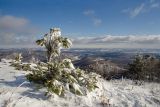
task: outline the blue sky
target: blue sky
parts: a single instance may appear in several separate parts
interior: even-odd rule
[[[48,31],[50,27],[60,27],[62,30],[62,34],[68,37],[74,38],[74,41],[80,40],[86,37],[90,39],[85,43],[87,44],[91,43],[90,40],[93,42],[94,37],[99,39],[103,37],[105,38],[109,36],[108,35],[119,38],[122,36],[126,37],[131,35],[136,37],[145,38],[145,40],[152,39],[152,45],[154,40],[159,39],[160,32],[159,27],[160,29],[160,0],[0,0],[0,31],[2,32],[0,35],[7,35],[6,37],[2,36],[1,42],[3,38],[4,39],[2,43],[4,45],[13,45],[11,44],[19,45],[22,38],[25,38],[24,44],[30,42],[38,37],[41,37],[44,33]],[[124,41],[123,39],[120,43],[128,42],[130,39]],[[105,47],[106,43],[98,45],[104,47]],[[117,44],[114,44],[110,47],[116,47]],[[143,47],[142,48],[146,46],[146,41],[144,45],[139,47]],[[11,37],[13,40],[6,40]],[[13,38],[17,39],[15,43]],[[151,47],[157,46],[159,44],[154,44],[156,45]],[[82,46],[79,45],[79,47],[84,47]],[[123,47],[123,45],[120,46]]]

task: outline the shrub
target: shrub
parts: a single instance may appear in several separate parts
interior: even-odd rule
[[[11,65],[9,65],[15,67],[16,70],[21,70],[22,68],[20,63],[15,62],[11,62]]]
[[[160,63],[159,59],[156,59],[155,57],[148,55],[136,55],[132,63],[128,64],[128,68],[127,77],[134,79],[140,80],[155,81],[160,81],[159,77],[160,75]]]
[[[48,62],[43,64],[41,63],[39,64],[31,70],[32,72],[26,76],[29,81],[32,82],[39,84],[47,88],[48,92],[51,92],[56,94],[62,97],[67,90],[75,94],[79,95],[83,95],[87,92],[85,91],[91,91],[98,87],[97,86],[96,84],[97,82],[97,75],[93,73],[87,74],[83,70],[79,69],[75,69],[75,68],[70,59],[60,59],[59,55],[60,57],[61,47],[68,48],[72,45],[71,41],[67,38],[65,38],[61,37],[61,34],[60,29],[56,28],[52,28],[54,29],[50,29],[50,33],[44,35],[44,38],[41,39],[36,41],[37,44],[41,46],[45,46],[47,55],[47,58]]]
[[[20,63],[22,58],[23,58],[21,53],[16,53],[15,57],[15,61],[19,63]]]
[[[29,71],[31,70],[30,64],[23,64],[21,61],[22,57],[23,58],[21,54],[22,53],[16,53],[15,56],[14,60],[12,61],[10,66],[16,67],[15,68],[16,70],[20,70]]]

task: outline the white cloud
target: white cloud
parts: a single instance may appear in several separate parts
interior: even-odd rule
[[[132,18],[135,17],[141,13],[142,13],[144,8],[145,4],[141,4],[141,5],[137,7],[131,11],[130,10],[130,15]]]
[[[100,48],[159,48],[160,44],[160,35],[156,35],[140,36],[136,35],[122,36],[118,36],[106,35],[108,36],[94,37],[85,37],[75,38],[73,39],[73,43],[77,46],[85,47]]]
[[[93,10],[87,10],[82,13],[85,15],[95,15],[95,11]]]
[[[24,19],[25,18],[20,18],[8,15],[4,15],[6,16],[1,16],[0,19],[0,28],[3,29],[14,29],[12,28],[17,29],[18,29],[27,25],[28,24],[28,20]]]
[[[93,25],[98,26],[102,24],[102,20],[96,16],[96,14],[94,10],[87,10],[83,12],[84,15],[90,18],[93,23]]]
[[[120,12],[124,13],[128,13],[130,10],[130,8],[125,8],[127,9],[124,9]]]
[[[18,17],[17,17],[9,15],[1,15],[0,18],[0,44],[1,48],[6,47],[14,47],[18,45],[24,47],[28,45],[33,45],[34,39],[35,39],[35,35],[37,31],[38,30],[34,28],[29,22],[30,21],[24,18]]]
[[[159,3],[153,3],[155,4],[151,4],[151,8],[159,8],[160,7]]]
[[[99,26],[102,22],[102,20],[100,19],[95,18],[94,17],[93,22],[95,26]]]
[[[155,0],[150,0],[150,4],[151,3],[155,2]]]
[[[133,8],[128,8],[124,9],[120,12],[125,13],[126,13],[132,18],[134,18],[143,13],[147,13],[148,11],[148,13],[154,9],[157,8],[159,8],[160,6],[159,2],[158,2],[155,0],[149,0],[151,1],[142,3],[139,5]]]

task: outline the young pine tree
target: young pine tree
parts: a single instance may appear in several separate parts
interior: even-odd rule
[[[92,91],[93,89],[97,88],[96,84],[97,82],[96,75],[91,73],[92,74],[86,74],[85,71],[78,69],[75,68],[70,59],[66,59],[60,60],[60,55],[62,47],[63,48],[69,48],[72,44],[72,42],[67,38],[62,37],[61,34],[60,29],[58,28],[51,28],[49,33],[45,34],[43,38],[39,40],[36,41],[37,44],[46,48],[47,58],[48,62],[42,65],[37,65],[33,71],[32,69],[32,73],[27,75],[27,79],[32,82],[37,83],[42,85],[48,89],[48,92],[52,92],[58,95],[64,95],[64,92],[68,90],[69,91],[75,94],[80,95],[84,95],[84,90]]]

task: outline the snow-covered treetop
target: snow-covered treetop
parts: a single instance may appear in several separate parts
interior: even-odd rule
[[[51,28],[50,30],[50,34],[53,36],[61,36],[61,32],[60,28]]]
[[[70,48],[72,44],[71,40],[70,40],[67,38],[65,38],[61,36],[61,32],[60,28],[51,28],[49,33],[45,34],[43,38],[39,40],[36,41],[37,44],[43,46],[45,46],[47,50],[48,61],[50,61],[52,57],[59,56],[62,48]]]

